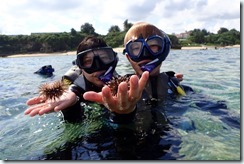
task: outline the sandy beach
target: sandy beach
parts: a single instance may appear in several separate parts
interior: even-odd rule
[[[48,53],[39,53],[25,54],[16,54],[7,56],[5,56],[9,58],[24,57],[30,57],[45,56],[58,56],[62,55],[60,56],[71,55],[76,55],[76,51],[70,51],[66,52],[62,52]]]
[[[68,52],[63,52],[47,53],[40,53],[24,54],[17,54],[6,56],[4,56],[10,58],[23,57],[30,57],[45,56],[58,56],[62,55],[60,56],[72,55],[76,55],[76,51],[66,51]],[[122,53],[124,49],[123,47],[119,47],[117,48],[113,48],[113,49],[115,52]]]
[[[21,57],[27,57],[44,56],[58,56],[63,55],[61,56],[70,55],[76,55],[76,51],[66,51],[68,52],[63,52],[47,53],[41,53],[25,54],[17,54],[6,56],[4,56],[10,58]],[[219,47],[211,46],[207,46],[191,47],[183,47],[180,49],[177,50],[205,50],[212,49],[229,48],[240,48],[240,45],[234,45],[232,46]],[[115,52],[122,53],[124,49],[123,47],[116,47],[118,48],[113,48]]]
[[[215,49],[219,49],[234,48],[240,48],[240,45],[234,45],[232,46],[219,47],[217,46],[206,46],[192,47],[183,47],[179,50],[200,50]]]

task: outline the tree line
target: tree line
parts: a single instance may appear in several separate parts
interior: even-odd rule
[[[204,29],[195,29],[191,31],[190,32],[190,36],[185,40],[180,41],[180,44],[183,46],[191,45],[196,44],[213,45],[222,46],[226,46],[240,44],[240,32],[235,29],[228,30],[227,28],[221,27],[217,32],[217,34],[211,33],[206,31],[208,30]]]
[[[87,35],[92,35],[103,38],[107,43],[110,46],[114,48],[117,47],[122,47],[125,34],[128,30],[133,24],[128,22],[126,19],[123,23],[123,29],[120,29],[118,25],[113,25],[108,29],[108,33],[105,35],[101,35],[95,32],[95,29],[91,23],[85,23],[80,27],[80,31],[76,31],[73,27],[70,32],[50,33],[33,33],[30,35],[0,35],[0,52],[1,56],[9,55],[13,54],[30,53],[40,53],[63,52],[76,50],[76,49],[81,40],[83,40]],[[190,31],[190,35],[187,39],[183,40],[179,40],[175,35],[169,35],[172,44],[172,48],[179,49],[183,46],[187,46],[195,44],[211,44],[223,46],[229,45],[240,44],[240,32],[234,29],[229,30],[226,28],[220,28],[217,34],[215,34],[208,32],[204,29],[195,29]]]

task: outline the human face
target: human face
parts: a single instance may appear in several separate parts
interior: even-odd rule
[[[92,83],[96,86],[98,87],[102,87],[104,86],[104,82],[99,79],[99,76],[103,74],[104,73],[106,72],[104,71],[97,71],[90,74],[85,71],[82,69],[82,73],[88,81]]]

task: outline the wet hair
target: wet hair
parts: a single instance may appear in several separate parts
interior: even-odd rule
[[[141,37],[145,39],[153,35],[158,35],[164,37],[164,35],[162,31],[155,26],[151,24],[144,22],[137,22],[139,23],[135,23],[127,32],[124,39],[124,44],[125,46],[127,42],[132,39],[139,39],[137,38]]]
[[[80,52],[90,49],[102,47],[107,47],[107,46],[106,42],[102,39],[94,36],[88,36],[84,38],[80,43],[77,48],[77,55]]]

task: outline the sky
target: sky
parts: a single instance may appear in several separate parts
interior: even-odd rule
[[[94,28],[96,33],[106,35],[111,26],[118,25],[122,31],[123,29],[123,24],[126,19],[130,23],[142,22],[147,22],[155,25],[162,30],[169,34],[177,34],[196,29],[205,29],[210,32],[216,33],[222,27],[229,29],[235,29],[240,31],[240,8],[241,2],[238,0],[0,0],[0,34],[11,35],[23,34],[24,35],[29,35],[36,32],[70,32],[72,28],[79,32],[81,26],[86,23],[90,23]]]

